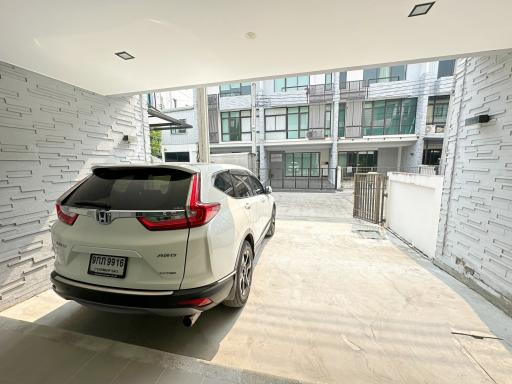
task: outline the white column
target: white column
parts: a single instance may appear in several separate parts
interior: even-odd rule
[[[196,88],[196,100],[195,100],[197,115],[198,137],[198,158],[199,162],[203,162],[208,163],[210,156],[209,143],[208,120],[208,108],[207,95],[206,88]]]
[[[397,171],[400,171],[401,166],[402,154],[402,147],[398,147],[398,151],[397,166]]]

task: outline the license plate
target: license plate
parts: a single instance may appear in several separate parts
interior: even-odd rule
[[[88,273],[94,275],[104,276],[118,278],[124,278],[126,274],[127,257],[110,256],[106,255],[101,255],[91,254],[90,259]]]

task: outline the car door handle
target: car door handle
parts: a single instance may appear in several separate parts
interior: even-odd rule
[[[249,203],[245,203],[244,207],[246,208],[244,209],[250,209],[251,208],[251,204]]]

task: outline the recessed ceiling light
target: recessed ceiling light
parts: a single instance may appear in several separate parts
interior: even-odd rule
[[[118,52],[114,54],[121,58],[125,60],[135,59],[133,58],[135,57],[125,51],[121,51],[123,52]]]
[[[419,16],[427,14],[430,10],[434,4],[436,2],[430,2],[428,3],[416,4],[408,16],[409,17]]]
[[[249,39],[251,40],[256,38],[256,33],[251,31],[244,34],[245,38]]]

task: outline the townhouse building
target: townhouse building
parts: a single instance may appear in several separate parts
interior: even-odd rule
[[[312,179],[325,177],[328,184],[332,183],[335,168],[340,167],[343,179],[350,178],[355,172],[400,170],[416,172],[421,165],[438,166],[442,151],[444,130],[453,82],[454,60],[440,61],[327,73],[292,76],[254,82],[230,83],[208,88],[209,139],[211,153],[253,152],[257,155],[260,178],[274,185],[284,185],[287,178],[302,178]],[[193,129],[178,129],[162,132],[162,156],[165,161],[194,161],[197,157],[197,118],[194,105],[182,108],[166,108],[164,112],[193,126]],[[165,94],[159,94],[159,99],[165,98]]]

